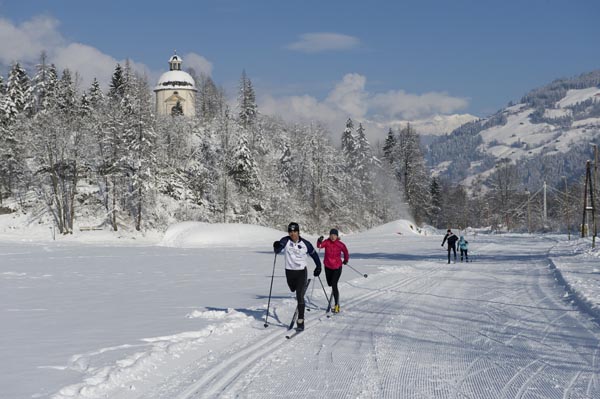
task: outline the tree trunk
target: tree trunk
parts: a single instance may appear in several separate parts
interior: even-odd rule
[[[112,202],[111,219],[111,223],[114,231],[118,231],[116,209],[116,179],[113,175],[112,180]]]
[[[137,231],[141,231],[142,210],[142,190],[141,183],[139,188],[138,186],[138,201],[137,212],[136,225],[136,229]]]

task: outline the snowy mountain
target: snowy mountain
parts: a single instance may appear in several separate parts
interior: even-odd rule
[[[598,143],[600,139],[600,70],[573,78],[557,80],[524,96],[518,104],[511,104],[489,117],[464,124],[448,135],[439,138],[428,146],[427,158],[435,174],[445,176],[453,181],[468,184],[478,178],[484,181],[492,174],[499,160],[509,161],[518,166],[522,183],[526,185],[536,185],[542,180],[559,179],[563,176],[571,177],[576,172],[579,176],[586,160],[591,158],[593,149],[588,143]]]
[[[380,128],[384,130],[391,128],[395,130],[399,130],[406,126],[409,123],[418,131],[421,138],[421,142],[426,145],[432,143],[437,137],[447,135],[464,124],[478,120],[476,116],[469,114],[453,114],[451,115],[435,115],[426,119],[406,120],[399,120],[387,121],[381,124]]]

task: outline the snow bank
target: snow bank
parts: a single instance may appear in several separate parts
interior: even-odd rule
[[[563,241],[556,245],[549,253],[552,268],[557,278],[568,289],[569,293],[573,295],[573,300],[583,309],[600,321],[600,269],[598,261],[600,258],[600,248],[591,249],[591,240],[588,238],[581,238],[570,241]]]
[[[159,245],[168,247],[191,248],[229,246],[241,246],[245,247],[258,245],[265,246],[265,242],[271,242],[287,234],[284,232],[266,227],[243,224],[212,224],[200,222],[182,222],[170,226],[166,232],[163,239]]]
[[[0,215],[0,241],[11,242],[34,243],[47,243],[51,242],[68,243],[103,244],[120,245],[151,245],[156,243],[162,238],[162,233],[152,230],[140,232],[121,229],[115,232],[107,228],[99,229],[94,226],[83,226],[75,224],[73,234],[62,235],[52,222],[44,222],[37,220],[31,215],[23,214],[19,212],[15,212],[10,214]]]
[[[105,352],[120,348],[105,348],[88,353],[71,356],[70,365],[66,368],[82,373],[85,377],[84,382],[70,385],[63,388],[51,397],[55,399],[79,399],[109,397],[117,390],[122,389],[133,391],[143,388],[147,379],[152,380],[156,373],[160,374],[161,368],[168,370],[188,362],[187,357],[204,347],[205,351],[211,352],[209,337],[216,336],[230,335],[241,328],[250,326],[256,319],[231,309],[221,315],[222,323],[218,325],[212,324],[202,330],[184,332],[167,336],[140,339],[147,345],[138,345],[142,350],[134,353],[123,359],[117,360],[112,364],[96,367],[91,365],[96,357]],[[209,348],[205,347],[208,343]]]
[[[429,235],[428,231],[425,230],[419,227],[413,222],[406,220],[397,220],[374,228],[359,234],[366,236],[389,235],[393,234],[404,235]]]

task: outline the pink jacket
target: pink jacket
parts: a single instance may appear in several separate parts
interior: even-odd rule
[[[339,269],[342,265],[342,260],[341,258],[342,254],[346,263],[349,259],[349,254],[346,245],[338,239],[337,241],[332,241],[328,238],[321,242],[317,241],[317,248],[325,248],[325,252],[324,263],[325,267],[332,269]]]

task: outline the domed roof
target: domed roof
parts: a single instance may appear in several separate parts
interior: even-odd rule
[[[154,91],[171,89],[183,89],[192,90],[196,91],[195,82],[191,75],[186,72],[179,70],[171,70],[162,74],[158,81]]]

